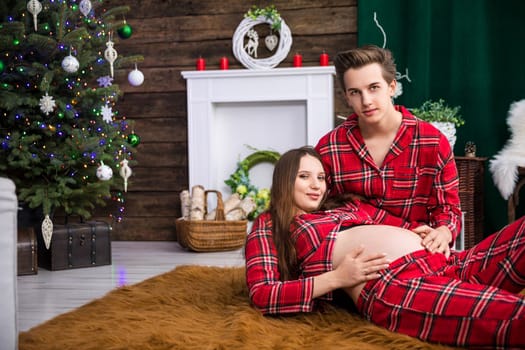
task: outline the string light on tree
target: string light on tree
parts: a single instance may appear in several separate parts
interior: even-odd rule
[[[96,0],[10,0],[1,2],[0,30],[5,40],[0,45],[0,91],[9,92],[9,98],[0,98],[0,154],[1,174],[14,179],[16,185],[19,202],[38,207],[52,220],[55,211],[88,219],[93,215],[93,208],[118,200],[116,219],[121,220],[124,194],[122,178],[109,175],[121,169],[120,163],[125,157],[133,167],[133,147],[127,140],[134,123],[119,115],[115,108],[121,93],[119,85],[113,83],[107,61],[125,68],[143,60],[139,55],[127,57],[114,52],[112,36],[124,25],[122,19],[129,10],[127,6],[108,7],[111,2]],[[129,28],[121,28],[122,35],[129,35]],[[49,228],[43,227],[42,231],[52,233]],[[103,15],[96,17],[99,7]],[[108,38],[110,49],[106,56]],[[96,174],[99,167],[99,178]]]

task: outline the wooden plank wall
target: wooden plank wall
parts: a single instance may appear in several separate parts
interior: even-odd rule
[[[187,152],[186,83],[180,71],[194,70],[196,57],[202,56],[206,61],[208,69],[218,69],[220,57],[227,56],[230,62],[230,69],[245,69],[234,57],[232,51],[232,37],[244,14],[254,4],[260,7],[275,5],[292,32],[293,44],[288,56],[278,67],[291,67],[294,53],[302,53],[304,66],[317,66],[320,53],[324,51],[332,58],[336,52],[355,47],[357,42],[357,0],[285,0],[248,2],[240,0],[111,0],[107,6],[128,5],[132,8],[126,19],[133,29],[131,38],[118,41],[115,46],[120,55],[142,54],[145,60],[138,66],[145,76],[145,83],[139,87],[130,86],[127,82],[127,74],[133,67],[118,70],[115,80],[125,93],[116,108],[120,114],[135,121],[135,131],[141,138],[136,157],[138,164],[133,168],[133,172],[125,199],[125,209],[122,223],[113,223],[113,240],[176,240],[175,221],[180,215],[179,192],[188,187]],[[347,114],[347,109],[336,83],[335,114]],[[113,206],[100,209],[97,218],[107,220],[107,213],[114,210]]]

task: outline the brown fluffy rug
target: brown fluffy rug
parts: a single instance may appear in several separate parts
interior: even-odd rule
[[[137,284],[116,289],[102,298],[73,310],[19,335],[19,349],[91,349],[95,350],[132,349],[142,350],[155,349],[258,349],[362,349],[448,349],[441,346],[428,344],[409,337],[389,332],[360,319],[342,308],[331,307],[322,313],[303,314],[285,317],[264,317],[250,306],[244,276],[244,268],[229,268],[190,266],[181,266],[172,271]]]

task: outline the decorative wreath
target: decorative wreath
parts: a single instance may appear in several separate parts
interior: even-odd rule
[[[270,69],[276,66],[285,59],[292,45],[292,38],[290,30],[275,8],[272,6],[262,9],[255,7],[248,11],[236,30],[233,37],[233,54],[246,68],[253,69]],[[278,40],[277,50],[273,56],[257,59],[258,35],[252,28],[260,23],[268,23],[272,29],[279,32],[279,39],[273,35],[266,37],[265,41],[269,50],[272,51],[277,40]],[[250,39],[246,45],[243,43],[247,34]],[[267,43],[268,40],[274,43]],[[252,53],[256,57],[251,57]]]
[[[237,163],[237,168],[224,183],[230,187],[232,193],[238,193],[242,199],[248,196],[253,198],[256,204],[255,210],[248,214],[248,219],[252,220],[268,208],[270,197],[270,193],[268,189],[259,189],[251,183],[249,175],[249,170],[256,165],[263,162],[269,162],[273,164],[280,158],[280,153],[273,151],[266,150],[264,151],[256,151]]]

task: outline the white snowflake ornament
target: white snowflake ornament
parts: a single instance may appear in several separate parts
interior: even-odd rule
[[[97,168],[96,173],[97,178],[102,181],[107,181],[111,179],[113,175],[113,172],[111,168],[103,163],[103,161],[101,161],[101,165]]]
[[[97,78],[97,82],[98,82],[100,87],[107,87],[112,86],[112,82],[114,79],[110,76],[108,75]]]
[[[47,92],[46,93],[40,100],[39,103],[41,111],[47,115],[52,112],[56,106],[56,104],[52,96],[49,96]]]
[[[112,122],[113,113],[112,108],[107,104],[101,107],[101,113],[104,121],[109,124],[110,123]]]

